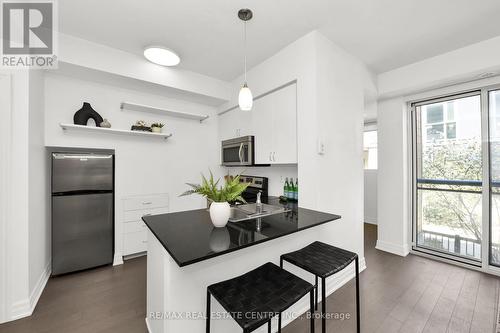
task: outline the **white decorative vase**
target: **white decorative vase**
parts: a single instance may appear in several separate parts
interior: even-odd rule
[[[230,206],[228,202],[212,202],[209,209],[212,222],[215,227],[225,227],[229,219],[230,215]]]

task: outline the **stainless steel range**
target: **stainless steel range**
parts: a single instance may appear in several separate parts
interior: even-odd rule
[[[234,205],[231,209],[231,215],[228,221],[236,222],[253,219],[258,219],[259,223],[261,217],[287,212],[290,209],[283,207],[285,206],[271,205],[267,204],[268,192],[268,178],[264,177],[241,175],[240,178],[240,182],[246,183],[250,184],[242,195],[242,197],[248,202],[245,204]]]
[[[242,193],[242,197],[248,202],[256,202],[257,197],[257,193],[261,192],[262,199],[267,199],[268,195],[268,178],[264,177],[241,175],[240,178],[240,182],[245,183],[250,183],[246,190]]]

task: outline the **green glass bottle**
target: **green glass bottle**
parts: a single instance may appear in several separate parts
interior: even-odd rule
[[[297,177],[294,189],[294,197],[295,201],[298,201],[298,179]]]
[[[288,178],[286,178],[285,181],[283,188],[283,196],[287,198],[289,197],[289,185]]]
[[[293,178],[291,178],[289,183],[288,194],[288,199],[293,200],[294,200],[294,183]]]

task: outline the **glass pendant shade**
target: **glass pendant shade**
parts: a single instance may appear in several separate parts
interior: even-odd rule
[[[253,97],[251,91],[248,87],[246,83],[242,86],[242,87],[239,93],[239,99],[238,97],[239,106],[242,111],[249,111],[252,109],[253,103]]]

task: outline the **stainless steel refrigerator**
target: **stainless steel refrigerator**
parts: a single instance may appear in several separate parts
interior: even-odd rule
[[[52,163],[52,275],[57,275],[109,264],[113,262],[114,236],[114,155],[110,154],[83,152],[67,153],[53,152],[51,157]]]

